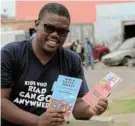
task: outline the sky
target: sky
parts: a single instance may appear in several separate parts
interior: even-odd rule
[[[121,14],[128,15],[130,14],[134,15],[135,13],[135,3],[127,3],[129,4],[125,3],[127,4],[122,4],[121,7],[118,5],[120,4],[116,5],[112,6],[112,5],[109,6],[103,5],[99,7],[97,5],[97,12],[100,14],[104,14],[101,16],[105,15],[105,17],[107,12],[107,14],[111,12],[111,16],[112,14],[116,15],[120,15],[118,14],[123,15]],[[0,3],[1,7],[0,14],[4,14],[3,13],[8,15],[10,17],[15,17],[15,12],[16,14],[15,9],[15,1],[17,0],[0,0]],[[117,9],[114,9],[114,6],[115,6],[115,8]],[[120,9],[119,8],[119,7],[122,8]],[[6,12],[3,11],[6,10]],[[117,11],[120,10],[122,11]],[[107,10],[109,11],[106,11]]]
[[[4,14],[3,13],[8,15],[10,17],[15,17],[15,0],[0,0],[0,5],[1,5],[0,9],[1,7],[0,14]],[[4,12],[4,9],[6,9],[6,12]]]

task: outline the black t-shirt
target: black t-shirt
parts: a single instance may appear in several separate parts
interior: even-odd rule
[[[82,83],[79,93],[78,97],[82,97],[83,96],[88,92],[88,88],[84,76],[81,60],[79,56],[73,52],[67,49],[62,48],[58,49],[56,54],[53,57],[47,64],[43,65],[36,56],[33,50],[31,41],[23,41],[19,42],[16,42],[7,44],[6,46],[2,48],[1,53],[1,88],[12,88],[12,91],[10,97],[10,101],[17,105],[20,108],[24,110],[37,115],[41,115],[45,111],[52,93],[51,90],[53,84],[57,79],[59,74],[60,75],[64,75],[72,77],[80,78],[83,80]],[[16,125],[8,123],[8,122],[2,119],[2,126],[16,126]]]

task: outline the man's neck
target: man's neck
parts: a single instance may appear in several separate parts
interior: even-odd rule
[[[46,52],[42,49],[38,46],[40,45],[37,45],[36,39],[33,39],[32,42],[32,47],[35,54],[39,60],[43,65],[50,61],[55,54],[56,53],[50,53]]]

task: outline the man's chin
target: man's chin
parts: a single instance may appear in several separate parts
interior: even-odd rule
[[[48,53],[52,54],[50,53],[55,53],[57,49],[58,48],[49,48],[45,47],[43,48],[44,52]]]

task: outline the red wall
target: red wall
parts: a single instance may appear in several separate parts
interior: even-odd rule
[[[71,22],[74,23],[90,23],[95,22],[96,18],[96,4],[109,4],[116,3],[120,3],[122,2],[111,1],[113,2],[109,1],[84,1],[86,2],[82,1],[57,1],[60,3],[66,6],[68,9],[70,13],[71,17]],[[43,6],[47,3],[49,2],[47,1],[16,1],[16,18],[17,20],[24,19],[36,19],[38,16],[38,14],[40,10],[42,7]]]

